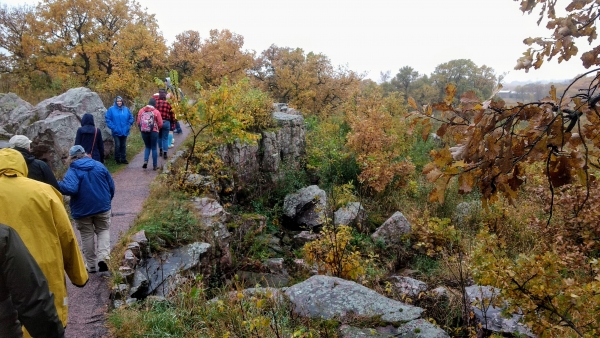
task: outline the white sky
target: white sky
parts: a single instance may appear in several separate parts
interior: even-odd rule
[[[545,62],[541,69],[528,72],[513,70],[517,59],[527,48],[522,42],[527,37],[550,36],[551,31],[536,25],[538,8],[530,15],[521,14],[518,1],[505,0],[272,0],[139,0],[140,4],[156,17],[166,39],[172,44],[176,35],[186,30],[197,30],[203,39],[208,37],[210,29],[227,29],[244,37],[244,48],[260,53],[272,44],[282,47],[302,48],[306,52],[323,53],[329,57],[334,65],[346,65],[356,72],[367,72],[370,79],[379,80],[379,72],[390,70],[393,77],[402,66],[411,66],[420,73],[429,75],[437,65],[455,59],[470,59],[480,66],[484,64],[493,68],[498,75],[509,71],[504,82],[570,79],[585,71],[579,58],[582,52],[590,49],[586,41],[578,43],[580,53],[569,61],[558,64],[556,60]],[[31,0],[0,0],[10,5],[39,2]],[[571,1],[559,0],[559,7],[563,8]]]

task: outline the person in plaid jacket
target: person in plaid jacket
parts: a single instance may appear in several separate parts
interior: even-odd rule
[[[159,156],[162,155],[164,159],[167,159],[167,153],[169,148],[169,144],[168,139],[170,131],[175,128],[175,115],[170,104],[166,99],[167,95],[166,91],[163,89],[159,89],[159,97],[156,101],[156,108],[161,114],[163,122],[162,128],[160,129],[158,142],[159,146]]]

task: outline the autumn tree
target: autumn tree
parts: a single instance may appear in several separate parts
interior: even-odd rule
[[[211,87],[220,85],[224,77],[234,82],[246,77],[246,73],[252,66],[255,54],[251,51],[243,50],[244,40],[243,36],[225,29],[223,30],[211,30],[209,37],[202,42],[199,52],[200,56],[198,64],[195,68],[193,74],[194,78],[203,85]]]
[[[357,91],[361,76],[343,67],[334,67],[328,57],[322,54],[306,53],[300,48],[289,48],[272,45],[269,49],[263,51],[256,61],[252,70],[252,74],[257,85],[264,90],[269,92],[276,101],[288,103],[307,114],[327,114],[337,108]]]
[[[376,86],[356,96],[344,106],[350,130],[347,136],[347,147],[355,154],[357,164],[361,171],[357,180],[366,188],[376,193],[380,193],[393,183],[401,186],[404,182],[404,178],[414,169],[414,165],[404,157],[408,146],[406,129],[402,122],[404,117],[405,107],[401,96],[390,96],[383,98],[380,90]]]
[[[476,65],[472,60],[465,59],[454,60],[438,65],[431,75],[431,79],[434,86],[438,89],[439,93],[443,95],[445,87],[449,84],[453,84],[456,89],[456,99],[459,99],[460,94],[469,91],[473,91],[481,98],[485,98],[489,97],[497,83],[497,78],[493,69],[484,65],[480,67]],[[441,96],[438,99],[439,101],[445,97]]]
[[[168,61],[169,68],[177,71],[181,78],[181,80],[191,76],[200,63],[201,57],[200,50],[202,41],[199,32],[191,30],[188,30],[176,35],[175,40],[171,46]]]
[[[397,73],[395,77],[391,79],[391,83],[394,87],[398,88],[404,92],[405,100],[408,100],[409,92],[409,88],[412,83],[418,79],[419,73],[409,66],[405,66],[399,69],[399,73]]]

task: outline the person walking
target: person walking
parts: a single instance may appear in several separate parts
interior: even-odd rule
[[[63,198],[57,190],[46,184],[27,178],[28,169],[24,159],[20,152],[14,149],[5,148],[0,150],[0,206],[0,223],[9,224],[19,235],[38,264],[48,282],[48,287],[54,295],[54,304],[63,327],[67,325],[68,313],[68,303],[65,272],[75,286],[82,287],[88,282],[88,274],[68,215],[63,204]]]
[[[115,192],[115,186],[111,175],[104,165],[88,157],[82,146],[78,145],[71,147],[69,154],[71,162],[63,180],[59,182],[60,192],[71,197],[69,205],[75,224],[81,235],[82,247],[88,272],[95,273],[97,264],[99,272],[108,271],[107,261],[110,253],[110,234],[109,230],[111,219],[111,202]],[[97,251],[94,234],[97,238]]]
[[[160,150],[159,155],[162,155],[164,159],[167,159],[167,155],[169,147],[168,137],[171,130],[175,128],[175,116],[172,110],[172,106],[170,104],[167,100],[167,92],[163,89],[159,89],[159,98],[156,102],[156,108],[161,114],[162,119],[163,123],[159,133],[159,148]]]
[[[121,96],[117,96],[114,101],[114,105],[107,110],[105,117],[108,128],[111,129],[115,146],[114,157],[117,164],[128,164],[126,153],[126,144],[130,129],[134,122],[133,116],[129,109],[125,105]]]
[[[10,146],[21,153],[27,163],[28,173],[27,177],[50,185],[59,190],[57,179],[49,166],[46,162],[36,159],[34,155],[31,152],[30,144],[33,142],[23,135],[14,135],[9,141]]]
[[[81,127],[78,128],[75,140],[75,145],[80,145],[84,148],[86,153],[91,155],[94,160],[104,163],[104,143],[102,137],[101,131],[95,127],[94,118],[92,114],[87,113],[83,115],[81,122]]]
[[[142,139],[145,145],[144,158],[144,163],[142,168],[147,168],[150,152],[152,152],[153,170],[157,170],[157,146],[159,131],[163,125],[163,121],[160,112],[155,108],[156,102],[155,98],[150,98],[149,103],[138,112],[137,119],[137,123],[141,133]]]
[[[26,328],[27,332],[34,337],[64,338],[64,328],[54,305],[54,296],[50,291],[45,276],[16,231],[7,225],[0,224],[0,337],[17,338],[23,337],[22,325]]]

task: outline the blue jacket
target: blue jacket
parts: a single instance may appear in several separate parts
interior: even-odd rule
[[[71,213],[73,218],[77,219],[108,211],[111,209],[111,201],[114,195],[115,189],[114,182],[110,174],[103,164],[88,157],[85,157],[72,162],[63,180],[59,182],[60,190],[62,194],[71,196],[70,205]]]
[[[121,97],[117,96],[114,101],[114,105],[108,109],[105,116],[107,127],[112,130],[113,136],[129,136],[130,129],[134,122],[134,118],[129,109],[126,107],[124,101],[120,108],[117,104],[117,99],[123,101]]]
[[[85,149],[86,153],[91,154],[93,159],[98,161],[104,163],[104,145],[101,133],[99,129],[95,127],[94,119],[93,115],[87,113],[83,115],[81,122],[82,127],[78,128],[75,140],[75,145],[81,145]]]

